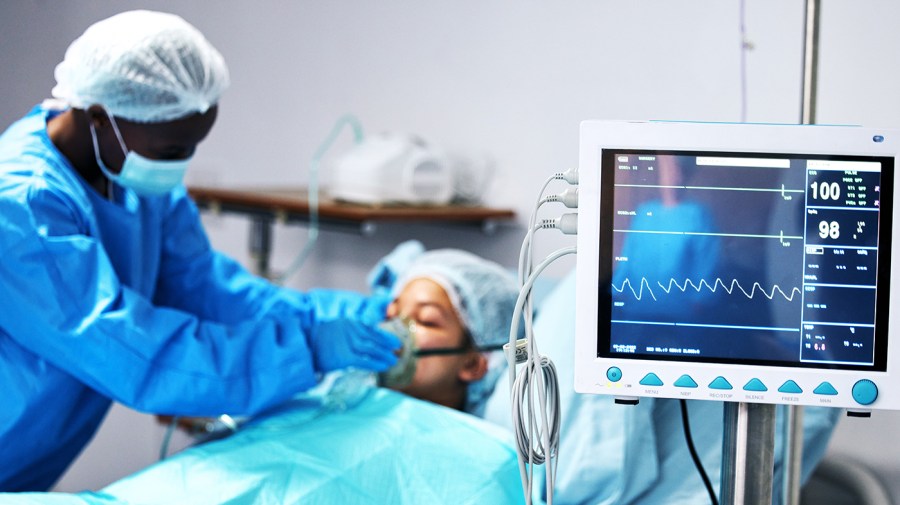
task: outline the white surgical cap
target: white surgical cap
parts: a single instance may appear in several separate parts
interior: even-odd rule
[[[458,249],[440,249],[425,252],[423,245],[416,241],[408,241],[401,244],[390,254],[380,261],[369,275],[369,283],[373,290],[388,290],[396,296],[411,280],[418,278],[428,278],[442,286],[447,293],[462,323],[469,332],[477,347],[507,343],[513,314],[519,291],[518,286],[512,273],[495,263]],[[481,416],[486,400],[490,395],[506,363],[502,352],[497,352],[489,358],[489,370],[483,379],[468,384],[465,411]],[[524,327],[520,324],[520,332]]]
[[[84,109],[94,104],[103,104],[112,115],[135,122],[154,123],[171,121],[197,113],[203,113],[216,104],[229,83],[228,70],[221,55],[199,31],[180,17],[172,14],[142,10],[121,13],[95,23],[70,45],[63,60],[55,69],[56,86],[52,90],[53,97],[63,100],[71,107]]]

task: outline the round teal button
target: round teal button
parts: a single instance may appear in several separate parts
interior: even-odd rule
[[[870,405],[877,399],[878,393],[878,387],[870,380],[864,379],[855,383],[852,389],[852,395],[855,401],[862,405]]]
[[[622,371],[617,367],[610,367],[607,371],[606,375],[608,379],[612,382],[617,382],[622,379]]]

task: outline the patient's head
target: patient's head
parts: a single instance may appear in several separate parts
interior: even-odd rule
[[[410,383],[395,389],[415,397],[479,415],[505,365],[503,353],[499,348],[508,341],[510,324],[519,290],[512,275],[499,265],[462,250],[450,249],[426,251],[416,242],[403,244],[382,262],[381,267],[390,264],[389,284],[395,297],[387,312],[389,318],[400,317],[409,323],[418,353],[415,372]]]

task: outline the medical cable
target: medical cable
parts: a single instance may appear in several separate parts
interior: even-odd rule
[[[535,229],[558,229],[565,234],[577,234],[577,213],[567,213],[558,218],[546,219],[541,220],[541,222],[537,224]]]
[[[577,207],[578,197],[577,189],[570,188],[560,194],[544,197],[544,193],[552,182],[558,180],[564,180],[570,184],[578,185],[578,169],[572,168],[562,172],[553,174],[545,181],[539,193],[537,202],[530,217],[528,231],[522,245],[519,261],[518,278],[519,285],[522,286],[532,267],[533,245],[533,234],[536,229],[537,213],[541,206],[546,203],[558,201],[563,202],[568,208]],[[562,217],[558,220],[543,221],[540,229],[562,227]],[[530,331],[531,313],[530,298],[525,312],[526,322],[526,331]],[[575,227],[577,231],[577,221]],[[570,223],[566,223],[567,228]]]
[[[360,122],[355,116],[348,114],[338,119],[329,134],[316,150],[310,163],[308,193],[309,218],[308,239],[301,251],[283,274],[274,279],[277,285],[282,285],[301,268],[311,253],[313,248],[317,241],[319,230],[319,188],[318,188],[320,165],[322,159],[329,150],[345,126],[349,125],[352,129],[355,144],[361,143],[364,137],[363,130]]]
[[[533,333],[531,289],[536,278],[545,267],[563,254],[551,255],[536,272],[532,272],[533,243],[534,233],[537,229],[559,228],[568,233],[577,233],[577,214],[569,214],[565,217],[537,222],[537,213],[544,203],[561,202],[569,208],[577,207],[577,189],[570,188],[560,194],[543,196],[552,181],[563,180],[575,186],[578,182],[578,169],[572,168],[564,172],[552,174],[542,186],[529,221],[528,233],[523,241],[519,259],[518,280],[521,287],[520,296],[522,302],[517,308],[523,316],[525,336],[523,346],[518,346],[514,339],[517,334],[519,315],[514,316],[510,341],[505,347],[509,370],[513,425],[517,432],[519,464],[526,501],[531,504],[534,464],[540,464],[547,458],[546,478],[548,503],[552,504],[555,479],[559,431],[559,392],[555,366],[550,359],[539,355]],[[536,381],[540,405],[542,426],[540,454],[530,449],[530,441],[535,439],[534,396],[530,385]],[[525,405],[524,398],[528,394],[528,436],[525,435],[525,427],[522,421]],[[515,365],[523,362],[525,374],[516,379]],[[547,409],[552,409],[551,417],[554,421],[548,424]],[[530,463],[526,470],[525,459],[526,452]],[[537,381],[531,380],[531,376],[537,376]],[[548,396],[551,402],[548,408]]]
[[[560,194],[544,196],[544,193],[552,182],[556,180],[564,180],[570,184],[578,185],[578,169],[572,168],[563,172],[554,174],[545,181],[538,196],[538,200],[530,217],[528,231],[522,245],[519,261],[518,278],[519,286],[523,285],[526,278],[530,275],[533,265],[532,261],[533,253],[533,233],[538,229],[557,228],[568,234],[577,234],[577,214],[567,214],[556,219],[544,220],[538,226],[537,222],[537,213],[544,203],[561,202],[569,208],[577,208],[578,202],[578,188],[569,188]],[[526,334],[531,335],[532,312],[531,299],[529,296],[525,312],[525,328]]]
[[[568,188],[561,193],[547,196],[542,199],[540,203],[560,202],[569,208],[578,208],[578,187],[574,188]]]
[[[560,412],[557,376],[555,366],[549,358],[540,356],[533,336],[528,338],[528,360],[523,368],[523,373],[517,377],[511,349],[507,351],[507,358],[510,362],[510,378],[513,427],[516,439],[520,471],[522,478],[526,502],[530,504],[534,464],[548,463],[546,472],[548,504],[552,504],[552,493],[555,481],[556,468],[555,464],[559,441]],[[575,246],[558,250],[551,254],[535,268],[523,285],[516,303],[510,330],[510,347],[514,347],[517,339],[519,318],[523,316],[523,310],[530,299],[531,290],[537,277],[554,261],[565,255],[577,253]],[[533,383],[537,386],[537,399],[540,406],[541,428],[540,433],[535,434],[537,420],[534,412],[535,406]],[[532,444],[533,440],[539,440],[539,445]],[[526,467],[526,456],[529,462]],[[526,322],[530,319],[525,317]]]
[[[553,175],[555,179],[561,179],[567,182],[572,185],[576,185],[579,183],[578,170],[577,168],[573,167],[561,173]]]
[[[571,168],[563,172],[555,173],[546,180],[540,190],[536,204],[530,217],[528,231],[522,245],[519,262],[518,281],[521,286],[529,274],[532,266],[533,246],[533,235],[537,220],[537,212],[543,204],[558,201],[570,208],[577,208],[578,200],[578,188],[569,188],[560,194],[544,197],[544,193],[552,182],[558,180],[563,180],[572,185],[578,186],[578,173],[577,168]],[[562,226],[562,217],[558,222],[554,220],[544,222],[542,228],[552,228]],[[526,310],[526,318],[530,318],[530,310]]]
[[[684,433],[687,444],[692,460],[702,479],[705,487],[710,497],[711,505],[718,505],[718,500],[709,478],[704,468],[696,450],[691,434],[686,400],[680,398],[680,406]]]
[[[555,220],[545,220],[540,225],[536,224],[538,210],[542,205],[558,198],[544,198],[543,195],[550,183],[557,179],[577,184],[577,172],[570,170],[563,173],[557,173],[547,179],[542,187],[529,223],[529,228],[520,252],[518,278],[522,287],[514,315],[507,355],[509,367],[513,425],[516,435],[520,469],[526,501],[531,504],[534,465],[548,461],[546,472],[547,496],[551,504],[555,481],[556,455],[558,447],[559,420],[558,383],[556,379],[555,366],[549,358],[540,356],[533,335],[531,289],[536,278],[551,262],[565,254],[574,252],[574,247],[569,251],[558,251],[546,259],[537,269],[532,272],[533,238],[535,230],[556,227]],[[513,350],[515,346],[519,318],[524,311],[527,356],[522,375],[516,378]],[[533,450],[531,441],[535,438],[535,427],[537,421],[534,414],[535,400],[532,386],[536,382],[538,399],[540,405],[542,428],[538,438],[543,443]],[[548,408],[552,422],[548,420]],[[525,464],[526,455],[529,465]],[[571,202],[570,197],[563,198]]]
[[[538,198],[529,220],[528,231],[523,241],[520,253],[517,276],[521,288],[531,273],[533,250],[533,234],[538,229],[542,229],[556,227],[556,223],[546,222],[540,226],[536,226],[537,212],[544,203],[570,198],[559,195],[552,195],[544,198],[544,193],[552,182],[556,180],[566,180],[577,185],[577,171],[571,168],[565,172],[552,174],[544,183],[539,193]],[[526,301],[524,316],[526,339],[526,343],[532,331],[532,305],[530,295]],[[507,355],[510,366],[510,384],[512,388],[514,373],[514,364],[509,354],[515,347],[514,343],[510,342]]]
[[[159,457],[160,462],[161,461],[167,458],[168,452],[168,448],[174,431],[180,418],[179,416],[173,416],[173,417],[167,427],[161,445]]]

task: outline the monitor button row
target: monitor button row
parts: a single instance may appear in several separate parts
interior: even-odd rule
[[[855,401],[862,405],[871,405],[878,397],[878,388],[871,380],[860,380],[852,387],[852,395]],[[787,380],[778,388],[778,392],[789,394],[802,394],[803,390],[794,380]],[[743,390],[755,392],[766,392],[769,388],[760,380],[754,377],[744,385]],[[838,391],[827,381],[818,385],[812,392],[817,395],[830,396],[838,395]],[[663,386],[664,382],[654,373],[648,373],[640,380],[639,385],[655,387]],[[689,374],[683,374],[674,383],[674,387],[687,388],[697,388],[698,384]],[[724,390],[733,390],[732,384],[722,376],[718,376],[707,386],[711,389]],[[611,381],[616,382],[622,378],[622,371],[617,367],[611,367],[607,372],[607,376]]]

